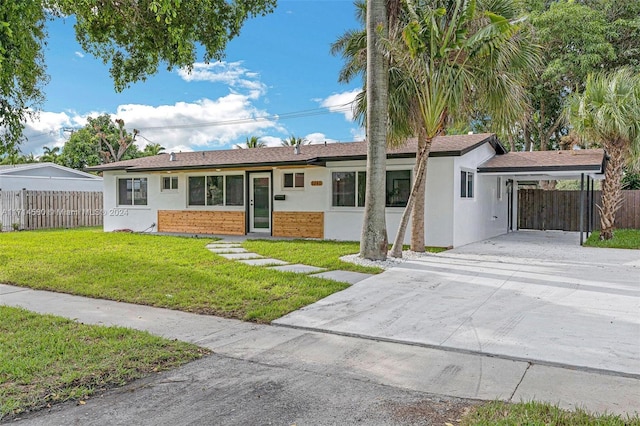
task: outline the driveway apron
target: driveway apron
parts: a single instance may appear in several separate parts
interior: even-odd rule
[[[520,231],[420,259],[409,261],[275,321],[277,325],[434,347],[460,352],[477,353],[546,365],[567,367],[636,378],[640,378],[640,251],[586,248],[578,246],[578,233]]]

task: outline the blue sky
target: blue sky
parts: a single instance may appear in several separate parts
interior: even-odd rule
[[[191,75],[184,70],[161,71],[144,82],[137,83],[120,93],[116,93],[109,75],[108,66],[81,50],[74,37],[73,19],[60,19],[50,22],[46,61],[50,81],[45,88],[47,98],[37,121],[28,123],[24,134],[30,139],[21,146],[22,153],[42,154],[42,146],[62,146],[67,135],[60,129],[71,127],[83,127],[87,116],[108,113],[125,121],[127,128],[140,130],[139,147],[149,142],[159,143],[169,151],[205,150],[230,148],[251,136],[257,136],[270,145],[278,145],[281,139],[293,135],[319,143],[323,142],[363,140],[364,130],[351,120],[350,108],[333,108],[350,102],[361,87],[360,80],[347,85],[337,82],[343,59],[330,55],[330,44],[348,29],[358,28],[352,0],[280,0],[274,13],[247,21],[239,37],[229,43],[224,61],[209,64],[197,63]],[[287,115],[299,112],[302,117],[292,118]],[[210,126],[198,126],[204,123],[218,123]]]

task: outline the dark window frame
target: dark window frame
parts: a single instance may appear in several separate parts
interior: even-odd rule
[[[117,177],[117,206],[144,206],[148,205],[148,178],[144,177]],[[126,194],[127,202],[123,202],[122,197],[123,193],[121,185],[121,182],[130,182],[130,185],[127,185],[123,188]],[[136,189],[136,183],[137,183],[140,188]]]
[[[179,181],[178,176],[162,176],[161,183],[161,190],[162,192],[167,191],[177,191],[179,188]],[[169,181],[169,187],[165,186],[165,182]]]
[[[244,174],[223,175],[204,175],[188,176],[187,183],[187,206],[192,207],[242,207],[245,205],[244,182],[245,177]],[[196,198],[192,196],[192,182],[196,182],[196,180],[201,180],[204,185],[199,190],[204,191]],[[236,189],[240,189],[240,197],[236,194],[232,199],[229,181],[234,181],[238,182]],[[213,190],[221,191],[221,193],[215,192]],[[193,202],[198,200],[198,204]],[[200,202],[202,197],[202,205]]]
[[[344,208],[343,207],[351,208],[355,207],[360,208],[364,207],[365,203],[366,179],[366,171],[358,170],[348,170],[346,171],[333,171],[331,179],[331,189],[332,207]],[[347,204],[337,204],[336,193],[335,194],[336,185],[335,180],[337,174],[354,174],[353,183],[354,202]],[[397,170],[387,170],[385,177],[385,186],[390,173],[398,173],[396,172],[408,173],[409,185],[409,194],[413,180],[413,173],[411,169],[399,169]],[[387,193],[385,187],[385,208],[402,208],[406,207],[406,201],[403,203],[396,203],[392,205],[389,201],[389,194]],[[405,181],[407,179],[403,177],[401,180]]]
[[[468,170],[461,170],[460,177],[460,197],[467,199],[473,199],[475,191],[475,172]]]
[[[304,172],[287,172],[283,174],[283,189],[290,190],[295,189],[300,190],[305,188],[305,181]],[[298,178],[302,178],[302,183],[298,182]],[[290,180],[287,178],[290,177]]]

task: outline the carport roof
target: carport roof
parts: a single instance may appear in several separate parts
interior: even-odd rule
[[[603,174],[606,163],[605,151],[601,149],[584,149],[582,150],[544,151],[522,152],[509,152],[503,155],[496,155],[478,167],[478,173],[528,174],[543,174],[551,176],[569,173],[576,174],[584,173],[593,174]]]

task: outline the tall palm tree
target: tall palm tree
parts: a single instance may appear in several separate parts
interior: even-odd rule
[[[608,157],[608,163],[605,172],[605,179],[602,186],[602,201],[599,207],[601,215],[601,227],[600,240],[607,240],[613,237],[615,215],[622,201],[621,184],[625,164],[632,159],[637,163],[640,153],[640,74],[634,73],[629,68],[623,68],[613,72],[588,75],[583,93],[574,95],[569,99],[565,112],[569,122],[577,133],[603,147]]]
[[[417,100],[412,91],[413,86],[411,78],[401,71],[396,65],[393,57],[389,55],[388,80],[388,114],[387,143],[388,147],[398,146],[406,143],[407,138],[421,134],[422,129],[417,104]],[[348,83],[357,77],[366,76],[366,29],[348,31],[332,44],[331,51],[334,55],[340,54],[346,62],[339,73],[339,81]],[[424,251],[425,247],[424,236],[424,199],[425,185],[423,180],[422,187],[418,189],[417,197],[412,210],[412,224],[411,249],[415,251]],[[400,31],[402,22],[406,22],[406,6],[399,0],[387,2],[389,29],[389,39],[395,39],[401,36]],[[367,114],[366,83],[364,89],[356,98],[354,105],[354,115],[361,125],[365,124]],[[357,19],[365,26],[366,5],[363,0],[356,0]],[[420,136],[418,154],[420,154],[424,138]]]
[[[292,146],[308,144],[308,142],[306,139],[297,137],[293,135],[290,136],[290,137],[286,139],[282,139],[281,144],[281,146]]]
[[[388,64],[382,45],[382,40],[388,36],[388,17],[386,0],[368,0],[366,12],[367,45],[366,56],[366,90],[367,106],[366,123],[367,145],[367,176],[365,194],[365,206],[360,245],[360,256],[372,260],[386,260],[388,241],[386,227],[384,192],[379,190],[385,186],[388,97]]]
[[[390,61],[389,74],[388,145],[403,144],[410,135],[418,138],[414,179],[415,187],[403,220],[403,225],[396,236],[393,255],[399,256],[409,213],[412,221],[411,250],[424,252],[424,214],[427,161],[434,135],[444,134],[453,119],[469,122],[471,105],[484,108],[484,112],[492,115],[492,123],[503,128],[511,126],[515,118],[522,114],[525,105],[519,80],[533,70],[538,58],[536,48],[523,31],[523,25],[515,20],[518,10],[511,0],[504,0],[490,3],[492,10],[473,1],[442,1],[434,0],[413,2],[405,0],[394,8],[395,22],[385,43]],[[366,31],[348,31],[332,45],[332,54],[340,53],[346,61],[339,76],[340,81],[348,82],[365,72],[366,61],[365,50]],[[462,91],[463,95],[451,99],[453,105],[448,105],[442,117],[440,131],[433,132],[432,121],[425,121],[426,94],[430,91],[444,98],[450,83],[440,76],[441,71],[461,67],[461,77],[466,80]],[[361,123],[366,115],[366,96],[362,92],[356,99],[354,111]],[[355,3],[360,17],[364,15],[365,4],[360,1]],[[454,33],[455,39],[447,31],[454,28],[461,30],[462,34]],[[449,55],[457,55],[449,58],[439,51],[440,47]]]
[[[247,137],[244,144],[238,144],[237,143],[236,148],[240,149],[249,148],[247,149],[258,148],[262,148],[266,147],[266,143],[263,142],[259,140],[259,138],[255,136],[250,136],[252,137]]]
[[[536,48],[527,38],[521,21],[517,20],[517,8],[512,0],[493,1],[486,4],[470,0],[444,0],[436,1],[406,0],[410,19],[403,30],[401,42],[390,40],[388,47],[399,68],[412,79],[422,127],[421,147],[417,155],[417,166],[413,186],[395,238],[391,252],[392,256],[401,257],[404,237],[408,220],[420,188],[426,176],[427,161],[433,140],[437,137],[444,134],[455,118],[469,115],[472,104],[492,117],[492,121],[501,127],[516,121],[524,115],[528,107],[522,82],[526,75],[536,68],[539,59]]]

